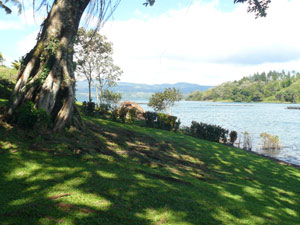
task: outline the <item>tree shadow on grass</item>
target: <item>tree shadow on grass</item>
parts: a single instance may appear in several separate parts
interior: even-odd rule
[[[55,154],[50,152],[32,151],[31,146],[34,141],[28,145],[24,145],[24,139],[12,136],[7,129],[1,128],[0,138],[2,151],[0,155],[0,220],[2,224],[20,223],[25,224],[147,224],[249,224],[281,224],[288,221],[294,222],[298,220],[299,204],[298,190],[299,172],[290,167],[282,166],[263,158],[245,154],[239,150],[189,137],[183,138],[178,134],[178,139],[162,141],[157,134],[149,134],[149,130],[136,132],[125,128],[96,125],[83,134],[76,131],[66,134],[45,140],[44,145],[54,144],[49,150],[56,148],[56,153],[64,146],[71,154]],[[84,154],[73,154],[79,148]],[[167,137],[168,132],[161,132]]]

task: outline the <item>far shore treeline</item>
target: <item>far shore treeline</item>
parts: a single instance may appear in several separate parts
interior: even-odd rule
[[[203,92],[201,91],[194,91],[187,95],[186,100],[191,101],[220,101],[243,102],[277,102],[300,103],[300,73],[292,72],[287,72],[283,71],[281,72],[271,71],[267,73],[264,72],[255,74],[251,76],[245,77],[240,80],[231,82],[227,82],[222,84]]]

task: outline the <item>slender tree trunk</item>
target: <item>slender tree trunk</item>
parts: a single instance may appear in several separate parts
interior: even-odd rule
[[[102,84],[101,79],[99,79],[99,83],[100,97],[100,103],[102,106],[103,102],[103,82]]]
[[[21,106],[28,101],[34,102],[37,109],[44,109],[53,118],[54,124],[54,130],[58,130],[67,124],[69,124],[73,121],[73,115],[75,100],[75,83],[73,63],[73,46],[74,38],[77,32],[80,20],[84,11],[90,0],[55,0],[46,20],[44,22],[36,45],[26,56],[24,62],[19,71],[18,75],[18,79],[12,94],[10,107],[7,113],[8,117],[12,116],[17,108]]]
[[[98,88],[97,82],[95,82],[96,95],[97,99],[97,106],[100,107],[99,99]]]
[[[91,89],[91,81],[92,80],[88,79],[88,83],[89,95],[89,102],[92,102]]]

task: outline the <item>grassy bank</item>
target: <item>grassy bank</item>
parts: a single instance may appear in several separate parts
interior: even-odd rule
[[[0,66],[0,80],[4,80],[3,79],[12,81],[13,82],[14,82],[16,78],[17,70],[15,69],[9,68],[4,66]]]
[[[16,75],[17,71],[14,69],[9,68],[2,66],[0,66],[0,103],[4,101],[7,101],[14,86],[15,81],[16,79]]]
[[[0,224],[142,224],[181,224],[299,224],[300,200],[300,170],[250,153],[242,150],[172,132],[117,123],[105,120],[85,117],[86,126],[81,130],[71,128],[58,133],[27,130],[23,130],[3,122],[0,114]],[[1,89],[3,96],[8,96],[11,90],[4,85]],[[7,99],[0,99],[0,108],[6,103]]]
[[[87,124],[83,132],[73,128],[58,134],[42,134],[18,129],[2,122],[0,132],[0,224],[172,224],[299,224],[300,199],[299,192],[300,170],[292,167],[285,166],[264,158],[243,151],[219,144],[209,142],[170,132],[121,124],[99,119],[85,118]]]

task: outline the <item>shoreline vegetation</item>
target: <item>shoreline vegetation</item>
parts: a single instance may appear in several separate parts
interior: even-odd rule
[[[261,73],[257,73],[251,76],[245,77],[240,80],[231,82],[227,82],[212,88],[204,92],[200,91],[195,91],[187,95],[186,98],[187,101],[213,101],[218,102],[222,101],[227,102],[253,102],[276,103],[300,103],[300,73],[292,72],[287,72],[283,71],[281,72],[271,71],[267,73],[263,72]]]
[[[298,101],[297,103],[289,102],[275,101],[263,100],[258,102],[252,101],[246,102],[242,101],[240,102],[240,101],[224,100],[218,99],[220,100],[191,100],[185,99],[185,101],[191,101],[208,102],[224,103],[264,103],[281,104],[298,104]]]

